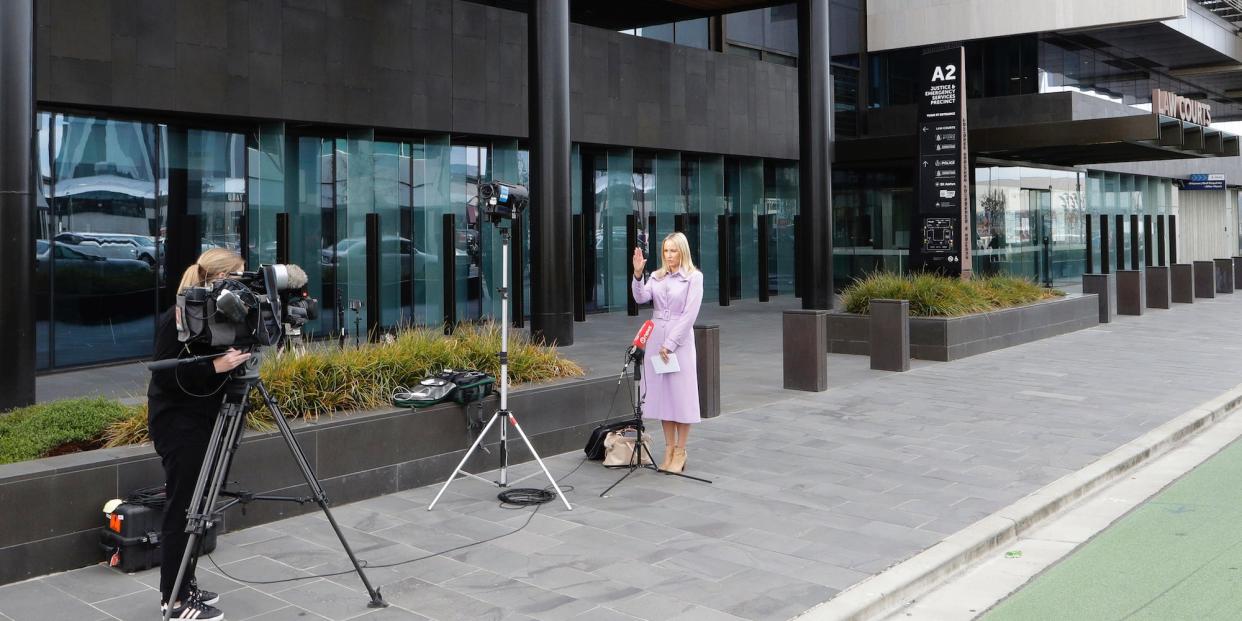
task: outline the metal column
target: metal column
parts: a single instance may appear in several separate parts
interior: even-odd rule
[[[573,344],[573,272],[565,267],[571,260],[571,175],[569,43],[569,0],[531,0],[528,18],[528,47],[530,160],[531,284],[531,331],[534,339],[565,346]]]
[[[799,156],[800,228],[803,270],[802,305],[804,309],[831,309],[833,300],[831,223],[832,219],[831,188],[832,118],[832,88],[829,39],[830,29],[829,0],[798,0],[799,57],[798,62],[799,94]]]
[[[0,12],[0,109],[0,204],[0,288],[8,293],[0,296],[0,340],[6,347],[5,363],[0,370],[0,411],[35,403],[35,378],[36,356],[34,302],[30,294],[34,289],[34,181],[34,51],[35,17],[33,0],[4,2]]]

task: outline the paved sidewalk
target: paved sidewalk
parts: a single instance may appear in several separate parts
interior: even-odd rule
[[[866,357],[830,356],[831,391],[815,394],[780,390],[780,306],[745,302],[731,309],[705,308],[705,319],[720,318],[724,357],[724,415],[696,427],[690,443],[689,473],[713,478],[713,486],[644,471],[601,500],[596,495],[619,475],[591,462],[567,477],[575,510],[545,505],[523,531],[431,559],[369,573],[394,608],[370,612],[356,578],[350,575],[271,585],[246,585],[215,575],[210,563],[202,563],[205,587],[226,592],[222,605],[231,620],[303,618],[432,619],[786,619],[915,554],[962,528],[1238,384],[1242,296],[1226,296],[951,363],[920,364],[904,375],[869,371]],[[524,523],[530,512],[499,509],[491,487],[465,479],[456,484],[433,513],[424,510],[435,489],[423,488],[341,507],[336,511],[359,555],[374,565],[422,556],[508,533]],[[94,567],[0,588],[0,613],[12,620],[155,618],[154,571],[130,577]],[[322,516],[312,514],[223,536],[214,561],[235,578],[269,580],[340,571],[347,564]],[[633,318],[609,316],[588,322],[605,342],[638,326]],[[562,477],[580,462],[580,452],[550,458],[552,471]]]

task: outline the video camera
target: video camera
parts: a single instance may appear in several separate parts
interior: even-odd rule
[[[478,194],[481,203],[488,217],[496,224],[505,219],[516,220],[527,207],[529,203],[529,192],[525,186],[508,184],[499,182],[491,182],[479,185]]]
[[[319,301],[309,296],[305,287],[308,281],[306,273],[297,265],[272,264],[261,266],[258,271],[233,273],[229,277],[201,287],[190,288],[176,297],[180,319],[178,324],[179,340],[186,343],[201,343],[217,348],[278,345],[283,335],[296,336],[307,321],[317,319],[319,315]]]

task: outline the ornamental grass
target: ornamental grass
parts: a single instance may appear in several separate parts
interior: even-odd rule
[[[890,273],[875,273],[856,280],[842,292],[843,306],[848,313],[869,314],[871,299],[903,299],[909,301],[910,316],[918,317],[953,317],[1020,306],[1066,295],[1063,291],[1044,288],[1025,278],[1010,276],[978,277],[966,280],[925,273],[906,275]]]

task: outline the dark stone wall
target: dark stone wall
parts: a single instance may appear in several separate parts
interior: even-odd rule
[[[426,131],[526,137],[526,15],[460,0],[44,0],[38,3],[37,95],[40,103],[373,127],[401,131]],[[576,25],[570,31],[572,139],[578,142],[784,158],[797,158],[797,81],[793,68]]]

